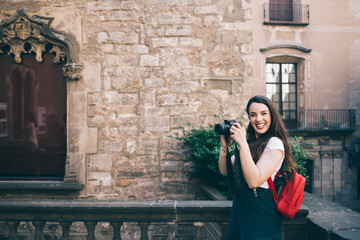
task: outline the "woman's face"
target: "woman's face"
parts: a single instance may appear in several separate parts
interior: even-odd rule
[[[250,125],[254,128],[256,137],[257,138],[262,134],[266,133],[269,129],[271,124],[271,115],[269,109],[265,104],[255,102],[250,105],[249,110]]]

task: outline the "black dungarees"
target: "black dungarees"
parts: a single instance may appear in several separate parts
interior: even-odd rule
[[[238,193],[234,195],[231,217],[228,228],[226,240],[282,240],[282,225],[281,227],[282,217],[278,211],[277,211],[275,203],[269,189],[258,187],[255,192],[246,185],[248,184],[242,184],[242,186]]]

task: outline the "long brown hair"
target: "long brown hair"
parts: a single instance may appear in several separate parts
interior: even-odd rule
[[[296,170],[297,166],[295,161],[293,160],[290,145],[288,139],[288,134],[284,123],[282,119],[278,110],[272,101],[266,97],[261,95],[256,95],[249,100],[247,105],[246,110],[249,116],[249,109],[251,104],[255,102],[264,104],[269,108],[271,119],[271,123],[269,128],[267,132],[263,134],[256,138],[255,131],[250,123],[247,129],[248,142],[253,160],[256,162],[258,161],[266,146],[271,137],[277,137],[283,142],[285,151],[285,169],[292,169]]]

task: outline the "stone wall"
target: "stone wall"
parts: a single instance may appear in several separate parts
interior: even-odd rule
[[[346,140],[346,136],[333,136],[329,135],[327,136],[307,136],[303,138],[315,145],[311,148],[307,149],[310,155],[310,160],[313,161],[313,174],[312,193],[322,198],[337,202],[345,202],[352,199],[355,199],[357,195],[357,191],[354,189],[357,184],[357,179],[352,176],[356,175],[357,168],[349,168],[349,157],[347,153]]]
[[[243,116],[245,104],[251,95],[253,75],[252,60],[252,36],[250,0],[225,0],[221,1],[209,0],[137,0],[131,1],[109,0],[97,1],[75,0],[60,1],[28,0],[0,0],[0,19],[5,20],[13,16],[17,10],[25,8],[27,14],[54,18],[50,28],[68,35],[79,49],[76,53],[79,63],[83,64],[82,79],[74,82],[68,82],[67,92],[68,96],[68,155],[67,172],[74,175],[77,182],[85,185],[85,189],[79,193],[78,197],[101,199],[197,199],[198,188],[197,181],[191,177],[192,162],[186,160],[186,148],[179,142],[167,136],[177,136],[182,134],[180,127],[190,123],[197,127],[221,121],[213,116],[215,114],[238,119]]]

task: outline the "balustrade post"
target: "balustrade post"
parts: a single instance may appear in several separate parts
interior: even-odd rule
[[[44,240],[43,232],[43,228],[45,224],[45,221],[33,221],[33,224],[35,228],[35,240]]]
[[[111,227],[112,225],[113,231],[113,240],[122,240],[121,237],[121,227],[123,223],[124,222],[110,222]]]
[[[175,240],[176,238],[176,233],[177,223],[175,222],[168,222],[166,223],[168,231],[168,235],[167,240]]]
[[[150,239],[148,237],[148,228],[150,224],[146,222],[139,222],[138,225],[140,226],[141,232],[141,236],[140,240],[146,240]]]
[[[198,240],[202,240],[203,238],[202,231],[205,224],[203,223],[205,222],[193,222],[193,226],[194,226],[196,231],[195,232],[195,239]]]
[[[17,240],[18,238],[17,233],[17,229],[20,223],[20,221],[8,221],[7,224],[9,228],[9,240]]]
[[[222,222],[220,223],[221,231],[221,240],[225,240],[227,232],[228,226],[228,222]]]
[[[72,223],[73,222],[66,221],[64,222],[60,222],[60,224],[62,228],[62,235],[61,240],[70,240],[70,236],[69,231],[70,233],[69,229]]]
[[[84,223],[87,229],[87,240],[95,240],[95,228],[97,224],[97,222],[88,221],[84,222]]]

